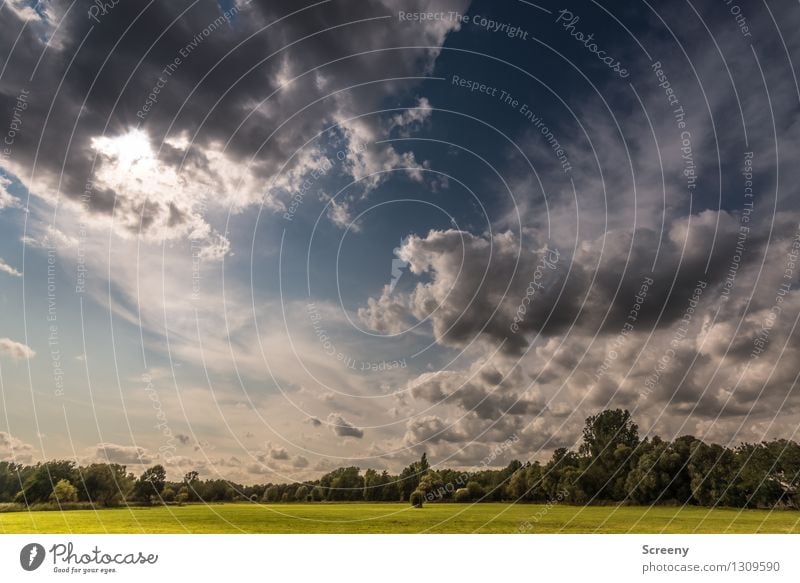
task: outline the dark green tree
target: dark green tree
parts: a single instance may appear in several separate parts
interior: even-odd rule
[[[124,466],[117,464],[96,463],[80,469],[81,481],[81,498],[98,505],[109,507],[118,505],[128,494],[134,485]]]
[[[626,496],[625,482],[632,465],[634,453],[639,441],[637,425],[632,421],[630,414],[627,410],[615,409],[604,411],[587,419],[583,432],[583,442],[579,450],[584,458],[583,469],[577,477],[576,485],[590,498],[620,501]]]
[[[44,502],[49,500],[55,485],[63,479],[75,484],[77,480],[74,462],[67,460],[56,460],[48,462],[37,464],[25,481],[20,492],[15,497],[16,501],[29,504]]]
[[[735,506],[744,499],[741,488],[741,477],[736,474],[737,465],[733,451],[716,444],[709,445],[698,441],[693,446],[688,466],[691,483],[692,495],[697,503],[704,506]]]
[[[159,464],[145,470],[136,482],[133,489],[133,496],[136,501],[143,503],[150,503],[160,499],[166,482],[166,472],[163,466]]]
[[[400,500],[408,500],[412,492],[418,489],[421,478],[430,468],[427,458],[427,454],[423,453],[420,460],[411,464],[402,470],[399,478]]]

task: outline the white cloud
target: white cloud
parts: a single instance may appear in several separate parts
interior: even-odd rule
[[[8,188],[12,183],[10,179],[0,174],[0,210],[11,208],[21,208],[21,202],[9,192]]]
[[[0,431],[0,459],[9,460],[19,463],[31,463],[34,459],[35,447],[16,438],[7,432]]]
[[[17,277],[21,277],[22,273],[10,266],[0,257],[0,272],[5,273],[9,275]]]
[[[8,338],[0,338],[0,355],[4,354],[16,360],[25,360],[33,358],[36,354],[36,352],[28,346],[22,343],[14,341]]]

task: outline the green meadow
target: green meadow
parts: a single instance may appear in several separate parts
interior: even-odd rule
[[[755,510],[629,506],[615,507],[487,503],[475,504],[429,504],[419,510],[400,503],[368,504],[364,503],[264,504],[231,503],[227,504],[139,507],[90,510],[0,512],[0,532],[5,533],[510,533],[800,533],[800,512],[785,510]]]

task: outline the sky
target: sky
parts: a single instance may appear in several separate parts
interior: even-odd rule
[[[55,458],[123,463],[133,472],[160,462],[175,479],[187,471],[249,483],[311,479],[342,465],[397,471],[425,452],[434,467],[474,468],[548,458],[557,447],[576,447],[586,417],[608,408],[628,408],[643,435],[692,436],[723,444],[798,437],[800,340],[798,336],[800,252],[800,85],[800,7],[794,2],[662,2],[405,0],[90,2],[2,0],[0,16],[0,458],[26,463]]]

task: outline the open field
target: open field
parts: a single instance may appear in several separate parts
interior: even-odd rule
[[[491,503],[481,504],[432,504],[416,510],[405,504],[343,504],[329,503],[264,505],[240,503],[142,508],[124,508],[96,510],[17,512],[0,513],[0,533],[417,533],[589,533],[596,532],[619,533],[785,533],[800,532],[800,511],[784,511],[659,507],[586,507]]]

